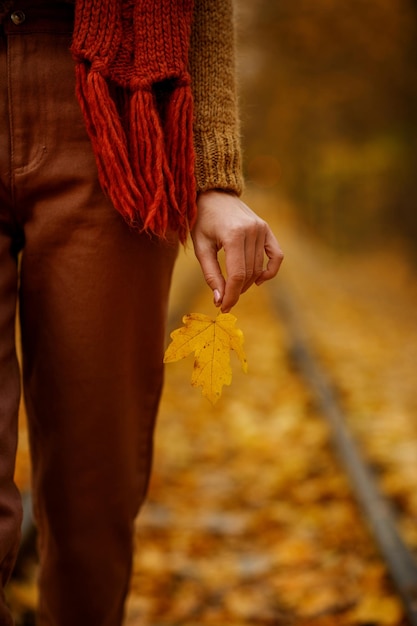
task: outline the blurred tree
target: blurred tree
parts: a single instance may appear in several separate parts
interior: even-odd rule
[[[246,0],[241,0],[241,66],[246,158],[249,179],[260,184],[274,184],[277,176],[264,177],[258,163],[265,158],[276,162],[276,172],[281,175],[281,188],[290,194],[308,224],[338,247],[366,244],[386,236],[388,232],[406,236],[417,252],[417,220],[415,182],[417,147],[416,111],[417,99],[417,0],[353,0],[342,5],[330,0],[300,0],[296,4],[290,0],[260,0],[255,7]]]

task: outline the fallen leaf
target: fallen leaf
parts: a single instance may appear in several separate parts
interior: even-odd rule
[[[195,358],[191,382],[193,387],[202,387],[202,393],[213,405],[219,399],[223,385],[230,385],[232,378],[232,372],[230,364],[230,350],[234,350],[241,362],[243,371],[247,372],[247,362],[243,347],[243,332],[235,327],[236,317],[229,313],[217,315],[215,320],[204,314],[193,313],[183,316],[184,326],[172,332],[171,337],[172,341],[165,352],[164,363],[177,361],[188,356],[194,352]]]

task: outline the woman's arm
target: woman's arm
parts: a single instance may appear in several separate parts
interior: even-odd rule
[[[215,304],[227,313],[237,302],[241,294],[254,283],[259,285],[277,274],[283,258],[282,252],[276,239],[267,223],[256,215],[239,197],[243,187],[237,99],[235,57],[235,37],[232,0],[195,0],[195,12],[190,54],[190,69],[192,77],[195,116],[194,135],[196,156],[197,204],[197,221],[191,233],[195,251],[207,283],[212,290]],[[223,248],[225,252],[226,278],[222,274],[217,258],[218,251]],[[265,254],[268,262],[265,267]]]

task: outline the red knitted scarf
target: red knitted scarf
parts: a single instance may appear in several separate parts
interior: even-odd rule
[[[77,92],[97,161],[100,183],[115,207],[132,227],[164,237],[169,229],[178,232],[180,240],[184,241],[195,218],[195,193],[192,97],[187,64],[193,5],[193,0],[76,0],[76,8],[72,52],[76,62]]]

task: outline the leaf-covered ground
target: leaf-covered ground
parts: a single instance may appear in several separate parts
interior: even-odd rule
[[[154,470],[147,504],[137,522],[134,572],[125,626],[160,626],[216,624],[220,626],[268,625],[299,626],[398,626],[403,623],[402,609],[330,444],[328,429],[309,392],[287,355],[288,332],[272,307],[268,287],[252,289],[233,311],[244,334],[249,373],[242,374],[238,360],[232,355],[233,379],[231,387],[224,388],[222,397],[213,408],[190,383],[192,358],[166,366],[166,383],[156,435]],[[390,251],[376,252],[364,258],[338,258],[290,227],[269,197],[254,197],[252,205],[275,223],[287,258],[274,288],[285,285],[294,296],[309,340],[339,387],[353,427],[373,464],[380,469],[383,487],[403,507],[403,528],[410,542],[415,544],[416,478],[412,470],[417,454],[413,358],[416,342],[415,315],[417,296],[412,274],[402,257]],[[192,311],[215,314],[209,292],[198,277],[192,302],[183,303],[183,292],[197,270],[191,251],[179,260],[171,307],[180,313],[173,326],[179,326],[182,314]],[[25,432],[23,424],[17,479],[24,486],[28,473]],[[15,605],[33,599],[33,581],[28,587],[14,586]]]

